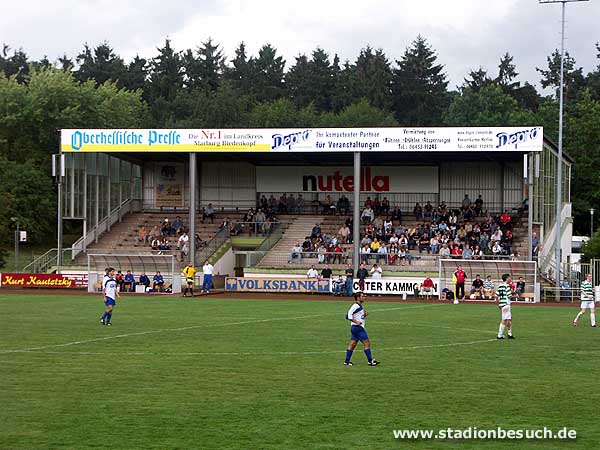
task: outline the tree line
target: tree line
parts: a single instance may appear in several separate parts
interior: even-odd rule
[[[23,227],[27,227],[33,240],[51,242],[54,236],[56,196],[50,175],[50,155],[57,151],[59,143],[58,129],[83,127],[112,128],[144,127],[156,128],[335,127],[374,126],[506,126],[528,124],[543,125],[547,136],[557,142],[560,56],[557,50],[547,57],[547,68],[537,68],[542,88],[552,88],[554,95],[542,95],[530,82],[520,79],[512,57],[508,52],[500,57],[497,68],[471,70],[460,86],[451,89],[443,66],[438,61],[438,55],[424,37],[418,35],[398,60],[391,60],[382,49],[363,47],[354,61],[343,61],[319,47],[309,55],[300,54],[289,65],[272,45],[266,44],[254,55],[249,55],[243,42],[238,46],[232,59],[227,61],[220,45],[209,38],[194,49],[176,50],[168,39],[153,58],[135,57],[127,63],[106,41],[94,47],[86,45],[76,57],[63,56],[54,61],[47,59],[31,60],[23,49],[13,50],[5,43],[0,53],[0,247],[10,244],[12,236],[10,217],[18,216]],[[565,62],[565,95],[564,150],[576,160],[571,187],[576,231],[589,230],[589,209],[600,205],[600,76],[600,65],[587,74],[567,52]],[[600,60],[600,46],[596,43],[595,49]]]

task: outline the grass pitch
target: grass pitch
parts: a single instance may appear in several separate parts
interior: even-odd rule
[[[0,295],[0,449],[9,449],[377,449],[412,448],[439,449],[552,449],[556,448],[595,449],[600,448],[600,427],[596,426],[599,329],[590,328],[587,315],[578,329],[570,325],[577,308],[513,307],[516,341],[495,341],[500,312],[494,306],[384,303],[364,302],[369,314],[367,325],[375,356],[383,365],[369,368],[362,350],[354,352],[353,367],[342,366],[350,328],[344,317],[350,301],[235,300],[214,298],[126,297],[118,301],[110,329],[98,323],[103,307],[100,296],[42,296]],[[576,441],[538,440],[395,440],[393,429],[497,429],[537,429],[545,427],[557,430],[566,427],[577,431]]]

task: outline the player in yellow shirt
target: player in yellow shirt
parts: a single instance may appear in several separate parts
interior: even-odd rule
[[[193,291],[194,281],[194,277],[196,271],[191,261],[182,271],[182,272],[186,279],[186,287],[183,293],[183,297],[187,296],[187,292],[189,291],[191,296],[194,296]]]

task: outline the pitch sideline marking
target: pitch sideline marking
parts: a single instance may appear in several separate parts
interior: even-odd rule
[[[102,352],[80,351],[79,352],[59,351],[30,350],[21,352],[31,353],[52,354],[59,355],[63,354],[70,355],[90,355],[95,356],[106,355],[110,355],[153,356],[282,356],[311,355],[345,353],[345,349],[340,350],[313,351],[291,352],[290,351],[284,352],[180,352],[176,353],[160,352]],[[431,344],[411,346],[384,348],[377,348],[377,352],[427,349],[434,348],[441,348],[472,345],[489,342],[496,341],[496,338],[464,342],[457,342],[441,344]]]
[[[335,313],[328,313],[291,317],[285,317],[243,321],[226,323],[202,325],[195,325],[184,327],[153,330],[109,336],[79,341],[75,341],[59,344],[51,344],[42,346],[17,349],[0,350],[0,354],[18,353],[29,352],[46,349],[72,346],[123,338],[168,332],[173,332],[186,331],[191,329],[206,328],[211,328],[223,326],[230,326],[251,324],[268,322],[286,320],[295,320],[319,317],[340,313]],[[407,310],[444,305],[442,304],[432,304],[428,305],[422,305],[411,307],[401,307],[372,310],[374,312],[384,312],[396,310]]]

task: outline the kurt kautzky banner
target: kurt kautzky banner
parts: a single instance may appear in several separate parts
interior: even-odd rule
[[[410,152],[423,153],[450,152],[521,152],[541,151],[543,147],[543,128],[539,126],[524,126],[520,127],[458,127],[436,128],[304,128],[282,129],[61,129],[61,151],[66,152],[263,152],[283,153],[306,152]]]

